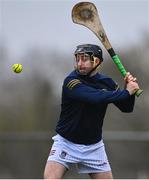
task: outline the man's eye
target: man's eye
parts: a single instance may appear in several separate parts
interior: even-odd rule
[[[87,56],[85,57],[84,58],[85,62],[86,61],[90,60],[90,58],[91,57]]]

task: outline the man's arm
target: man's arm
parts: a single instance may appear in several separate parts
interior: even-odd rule
[[[125,83],[125,86],[127,90],[128,90],[130,95],[136,94],[135,93],[139,88],[140,90],[138,83],[136,81],[136,77],[134,77],[129,73],[131,72],[127,72],[127,73],[124,79]]]
[[[125,77],[124,79],[125,83],[125,89],[127,89],[130,95],[130,97],[124,100],[119,102],[115,102],[114,104],[123,112],[132,112],[134,107],[135,99],[135,95],[134,95],[137,90],[138,88],[139,90],[139,87],[136,81],[136,78],[134,77],[128,72]]]
[[[123,112],[128,112],[126,113],[131,112],[132,112],[134,108],[135,100],[135,95],[131,95],[131,96],[128,97],[130,98],[127,98],[121,101],[113,103],[115,104],[113,105],[115,105]]]
[[[74,79],[68,78],[70,79],[66,79],[63,86],[63,93],[70,98],[74,99],[74,100],[91,103],[112,103],[120,101],[126,99],[130,97],[129,91],[125,89],[123,90],[115,90],[111,91],[98,89],[91,87],[85,84],[78,79]]]

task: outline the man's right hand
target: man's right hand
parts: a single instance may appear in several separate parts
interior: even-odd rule
[[[137,82],[131,81],[127,83],[126,86],[126,90],[128,90],[130,95],[136,94],[135,93],[139,88],[139,86]]]

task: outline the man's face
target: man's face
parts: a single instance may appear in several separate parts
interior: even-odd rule
[[[93,62],[92,64],[91,59],[90,55],[89,55],[85,53],[80,53],[76,55],[76,64],[77,70],[78,70],[80,74],[85,75],[92,70],[93,66]]]
[[[76,60],[75,58],[76,62],[76,67],[80,74],[85,75],[86,75],[98,64],[100,60],[97,58],[95,58],[94,62],[91,58],[91,56],[85,53],[80,53],[76,55]]]

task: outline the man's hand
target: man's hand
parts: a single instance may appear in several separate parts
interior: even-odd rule
[[[134,77],[129,73],[131,72],[127,72],[125,77],[124,80],[127,84],[128,82],[132,81],[136,82],[137,81],[136,77]]]
[[[134,78],[130,73],[131,72],[128,72],[125,77],[124,79],[125,83],[125,89],[127,89],[128,90],[130,95],[133,95],[139,88],[139,86],[137,82],[135,81],[137,80],[135,76]]]
[[[126,86],[127,91],[128,90],[130,95],[133,95],[139,88],[139,86],[137,82],[131,81],[127,83]]]

